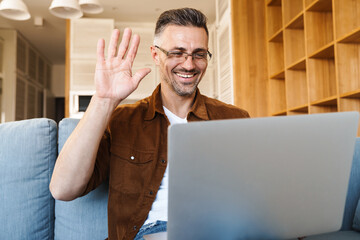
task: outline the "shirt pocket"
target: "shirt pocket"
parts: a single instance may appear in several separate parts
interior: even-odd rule
[[[153,172],[154,152],[156,151],[137,149],[129,146],[123,145],[113,145],[110,150],[111,154],[110,169],[110,176],[109,181],[110,187],[117,191],[128,193],[139,193],[143,191],[151,176]]]

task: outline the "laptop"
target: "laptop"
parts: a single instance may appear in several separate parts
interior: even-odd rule
[[[357,112],[334,113],[279,117],[196,122],[171,126],[168,135],[169,183],[168,222],[167,240],[199,239],[220,239],[224,240],[245,239],[287,239],[340,230],[342,222],[359,116]],[[166,233],[157,234],[158,238],[146,238],[149,239],[166,239]]]

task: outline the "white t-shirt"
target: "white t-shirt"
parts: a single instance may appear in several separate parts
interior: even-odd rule
[[[168,203],[168,177],[169,161],[165,172],[159,189],[155,200],[149,213],[147,220],[145,221],[144,225],[147,224],[155,222],[158,220],[163,221],[167,221],[168,217],[168,213],[167,209]],[[174,114],[169,110],[163,106],[164,111],[170,123],[170,124],[174,124],[187,123],[187,119],[185,117],[184,119],[179,117]]]

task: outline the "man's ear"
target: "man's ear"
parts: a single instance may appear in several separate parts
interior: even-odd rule
[[[156,65],[159,65],[160,63],[158,51],[156,50],[155,46],[151,46],[150,48],[151,52],[151,55]]]

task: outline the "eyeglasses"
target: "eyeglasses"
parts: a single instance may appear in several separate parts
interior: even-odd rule
[[[191,53],[187,53],[183,51],[178,50],[172,51],[167,51],[158,46],[155,45],[155,47],[159,49],[161,51],[169,58],[181,60],[186,61],[189,56],[191,56],[193,61],[208,61],[211,59],[212,55],[208,50],[202,50]]]

